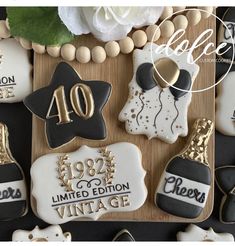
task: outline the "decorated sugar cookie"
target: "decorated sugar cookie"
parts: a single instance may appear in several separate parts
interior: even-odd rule
[[[72,140],[77,136],[88,139],[98,140],[102,140],[106,138],[106,126],[102,114],[102,110],[109,98],[111,91],[111,86],[109,83],[102,81],[88,81],[82,80],[75,70],[68,63],[61,62],[56,68],[49,86],[37,90],[27,97],[24,101],[25,106],[34,114],[46,122],[46,135],[48,143],[51,148],[56,148],[61,146]]]
[[[115,235],[115,236],[112,241],[135,241],[134,237],[133,237],[129,231],[125,229],[124,229],[120,231]]]
[[[223,61],[228,62],[226,63],[231,63],[231,61],[234,61],[233,54],[235,50],[234,51],[235,31],[235,7],[229,7],[225,13],[222,19],[225,25],[224,26],[221,22],[218,33],[218,45],[222,44],[220,43],[225,43],[226,45],[222,48],[220,49],[220,53],[222,53],[221,58],[222,56]],[[226,28],[225,26],[226,24]]]
[[[44,242],[53,241],[70,242],[71,240],[71,234],[68,232],[63,233],[63,232],[60,226],[58,225],[52,225],[46,228],[42,229],[40,229],[37,225],[32,231],[22,230],[15,230],[12,236],[12,241],[25,242]]]
[[[33,207],[34,212],[42,219],[46,222],[52,224],[61,224],[73,220],[77,220],[83,218],[87,218],[95,220],[104,214],[111,212],[123,212],[136,210],[142,206],[146,200],[147,192],[144,181],[145,173],[141,161],[141,153],[137,146],[132,144],[123,142],[110,145],[103,148],[91,148],[87,146],[83,146],[75,152],[69,153],[55,153],[46,155],[41,157],[34,162],[31,168]]]
[[[150,139],[156,137],[168,143],[173,143],[177,140],[178,136],[186,136],[188,132],[187,114],[189,105],[192,97],[191,92],[180,91],[180,90],[168,86],[154,70],[151,58],[151,53],[152,53],[155,64],[164,79],[178,88],[185,90],[190,90],[199,71],[199,66],[193,63],[187,63],[187,51],[178,56],[174,54],[169,57],[166,55],[165,50],[158,54],[153,51],[158,47],[156,44],[152,44],[153,48],[151,50],[151,43],[147,43],[143,49],[143,50],[136,49],[133,54],[134,72],[133,78],[129,84],[129,96],[127,101],[119,116],[119,120],[125,122],[126,131],[131,134],[144,134]]]
[[[211,228],[210,228],[207,230],[205,230],[195,225],[191,224],[186,228],[185,232],[181,232],[181,231],[177,233],[177,241],[196,241],[211,242],[224,241],[228,241],[233,242],[234,240],[234,238],[232,234],[228,233],[217,233]]]
[[[215,174],[216,182],[221,191],[223,192],[224,196],[221,202],[220,211],[220,221],[223,223],[230,224],[235,223],[235,166],[223,166],[216,169]]]
[[[7,220],[12,220],[21,217],[26,214],[27,210],[27,201],[26,186],[25,181],[24,174],[20,166],[12,156],[9,146],[8,139],[8,133],[7,126],[0,122],[0,221]]]
[[[24,98],[32,92],[32,65],[30,64],[29,51],[25,50],[14,38],[9,38],[11,39],[0,40],[0,103],[13,103],[22,101]]]
[[[235,85],[234,80],[235,82],[235,72],[230,72],[225,76],[224,80],[219,83],[217,87],[216,109],[216,129],[224,135],[235,136],[235,96],[234,98]]]
[[[166,166],[166,168],[161,177],[156,191],[155,200],[156,205],[161,209],[166,212],[173,215],[186,218],[195,218],[199,216],[203,210],[207,200],[211,185],[211,172],[208,161],[207,154],[207,147],[210,136],[213,130],[213,125],[212,121],[203,118],[196,121],[193,127],[193,131],[186,146],[183,151],[171,159]]]

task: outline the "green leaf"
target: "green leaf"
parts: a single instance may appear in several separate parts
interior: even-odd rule
[[[7,7],[7,15],[9,22],[11,33],[13,36],[17,36],[22,37],[33,42],[38,43],[44,45],[61,45],[65,43],[70,42],[74,37],[73,35],[62,22],[58,16],[58,12],[56,7]]]

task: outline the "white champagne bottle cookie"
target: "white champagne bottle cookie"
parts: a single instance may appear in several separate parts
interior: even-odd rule
[[[159,46],[155,44],[147,43],[143,49],[144,50],[136,49],[133,54],[134,74],[129,86],[129,96],[127,101],[119,116],[119,120],[125,123],[126,131],[131,134],[144,134],[150,139],[156,137],[168,143],[173,143],[177,140],[178,136],[186,136],[188,133],[188,123],[187,118],[188,108],[191,101],[192,93],[188,92],[192,87],[195,79],[199,71],[199,66],[192,62],[193,57],[189,56],[191,63],[187,62],[188,54],[186,51],[180,55],[172,54],[169,58],[164,50],[159,54],[153,51],[159,47]],[[176,87],[183,90],[179,90],[167,85],[154,70],[151,57],[152,55],[156,65],[163,78]],[[169,52],[173,52],[171,48]]]
[[[124,212],[136,210],[144,204],[147,196],[147,190],[144,182],[145,172],[142,166],[142,158],[141,153],[137,146],[129,143],[122,142],[113,144],[103,148],[91,148],[87,146],[82,146],[77,151],[65,154],[63,153],[56,153],[45,155],[36,160],[31,167],[32,189],[32,207],[37,216],[46,222],[52,224],[61,224],[73,220],[84,218],[96,220],[104,214],[111,212]]]

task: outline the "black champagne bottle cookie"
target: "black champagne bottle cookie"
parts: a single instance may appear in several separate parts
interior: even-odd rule
[[[208,161],[207,152],[208,141],[213,130],[213,122],[204,118],[196,120],[193,127],[193,131],[186,146],[182,152],[171,159],[168,163],[162,175],[155,194],[155,202],[157,207],[168,213],[177,216],[187,218],[195,218],[200,215],[206,203],[211,184],[211,172]]]
[[[26,187],[24,175],[23,171],[19,165],[12,156],[9,148],[8,139],[8,133],[7,126],[1,123],[0,124],[0,220],[11,220],[23,216],[27,211],[27,200]]]

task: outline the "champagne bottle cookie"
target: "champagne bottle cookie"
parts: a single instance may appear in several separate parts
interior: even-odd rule
[[[165,170],[162,175],[156,191],[155,203],[160,209],[176,216],[187,218],[195,218],[200,215],[206,203],[211,185],[211,172],[208,161],[207,154],[207,150],[208,142],[213,130],[213,122],[204,118],[196,120],[193,127],[193,131],[185,148],[182,152],[171,159],[168,163]]]
[[[15,219],[24,215],[27,211],[27,207],[26,186],[23,171],[19,165],[12,156],[9,148],[8,137],[8,133],[7,126],[1,123],[0,124],[0,220],[10,220]]]

